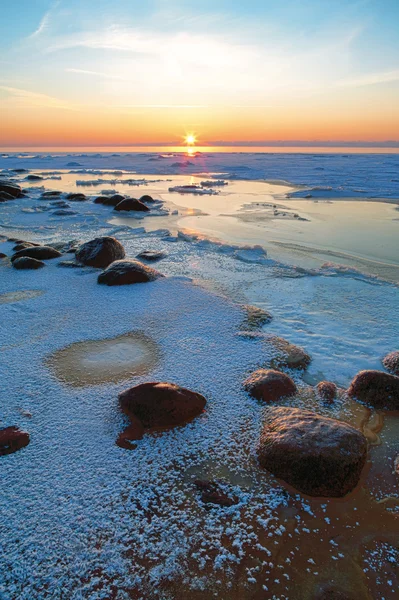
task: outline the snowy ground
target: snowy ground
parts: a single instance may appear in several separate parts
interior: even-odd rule
[[[110,207],[70,202],[74,216],[54,216],[50,203],[39,201],[39,184],[49,189],[68,189],[62,172],[33,186],[28,198],[0,205],[0,235],[48,243],[73,239],[88,240],[99,234],[116,235],[132,258],[142,250],[164,250],[168,256],[155,266],[169,277],[151,283],[114,289],[96,284],[96,270],[60,268],[56,258],[40,271],[15,271],[6,260],[0,264],[1,426],[17,424],[30,432],[31,444],[21,451],[0,459],[4,484],[0,502],[0,600],[134,598],[273,598],[302,600],[329,583],[365,598],[369,587],[375,599],[394,598],[398,576],[391,562],[398,534],[397,483],[392,475],[392,461],[398,452],[397,417],[387,416],[380,436],[382,443],[371,450],[371,467],[358,491],[343,501],[305,499],[258,469],[254,455],[263,409],[246,395],[240,386],[247,373],[268,361],[273,350],[260,339],[250,340],[236,335],[245,314],[236,303],[252,303],[267,309],[275,319],[264,328],[306,348],[313,358],[304,381],[294,373],[301,391],[294,403],[356,423],[369,419],[363,408],[341,399],[332,409],[318,403],[309,384],[328,378],[345,387],[358,369],[381,368],[380,357],[398,346],[398,286],[366,273],[332,264],[306,268],[266,255],[263,250],[180,233],[172,207],[165,203],[154,217],[116,224]],[[149,374],[95,386],[72,386],[59,381],[47,361],[54,352],[78,341],[112,338],[134,331],[146,334],[159,349],[159,358]],[[117,394],[130,385],[147,380],[170,380],[204,394],[208,401],[206,413],[187,426],[157,435],[146,435],[134,451],[123,450],[114,444],[125,423],[117,404]],[[270,178],[317,185],[340,172],[346,178],[345,160],[356,161],[356,178],[361,170],[395,169],[398,157],[373,157],[367,168],[364,157],[317,158],[304,174],[305,157],[296,162],[284,155],[284,170],[277,155],[268,167]],[[2,158],[1,167],[41,168],[68,169],[67,162],[79,162],[85,168],[125,168],[129,157],[74,157],[64,158]],[[238,506],[207,510],[196,495],[193,479],[220,477],[239,499]],[[148,173],[148,164],[173,177],[178,168],[147,156],[134,159],[137,173]],[[228,155],[229,162],[213,156],[212,171],[242,174],[243,157]],[[370,174],[370,192],[397,198],[397,187]],[[152,192],[150,185],[130,191],[134,196]],[[10,256],[13,243],[1,241],[0,250]],[[81,188],[85,194],[98,195],[102,188]],[[96,174],[93,178],[117,178],[121,175]],[[192,209],[183,202],[179,218]],[[310,171],[324,159],[324,171]],[[292,177],[294,167],[302,182]]]

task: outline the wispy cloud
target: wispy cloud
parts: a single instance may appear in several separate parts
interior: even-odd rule
[[[129,81],[128,77],[125,77],[115,74],[97,71],[89,70],[74,68],[66,68],[65,71],[67,72],[79,74],[84,75],[94,76],[107,79],[111,79],[125,81]]]
[[[338,81],[336,85],[339,87],[360,87],[364,86],[377,85],[381,84],[394,82],[399,81],[399,69],[396,70],[373,73],[358,77],[349,78]]]
[[[38,37],[49,28],[51,17],[54,12],[58,7],[60,3],[60,0],[55,0],[48,11],[44,15],[41,20],[37,29],[28,37],[31,39]]]
[[[0,90],[5,92],[13,97],[13,102],[17,101],[19,104],[26,105],[30,107],[34,106],[41,107],[55,108],[69,110],[77,110],[77,107],[69,103],[54,97],[48,95],[27,90],[3,85],[0,85]]]

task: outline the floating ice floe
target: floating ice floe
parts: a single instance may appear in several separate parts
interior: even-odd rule
[[[174,192],[184,194],[188,193],[200,195],[214,195],[218,194],[218,191],[211,188],[204,188],[199,185],[194,184],[192,185],[175,186],[169,188],[169,192]]]

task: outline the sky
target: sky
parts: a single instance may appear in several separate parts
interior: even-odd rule
[[[144,0],[21,0],[14,2],[3,0],[0,24],[0,147],[56,146],[109,146],[160,143],[180,143],[187,133],[195,133],[198,143],[293,140],[370,141],[399,140],[399,0]]]

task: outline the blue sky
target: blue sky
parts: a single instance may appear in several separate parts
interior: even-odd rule
[[[371,133],[377,130],[383,111],[387,130],[386,114],[392,111],[392,134],[398,134],[399,66],[399,0],[331,0],[239,1],[235,0],[209,1],[152,0],[148,1],[108,0],[21,0],[2,7],[0,26],[0,108],[13,117],[18,110],[26,117],[27,108],[37,112],[40,108],[61,111],[107,110],[115,115],[137,110],[209,110],[216,109],[270,111],[270,119],[282,119],[277,108],[285,109],[290,120],[297,106],[303,106],[304,116],[311,110],[322,120],[322,112],[328,118],[340,109],[349,123],[357,104]],[[214,118],[208,113],[207,132]],[[289,135],[281,123],[282,137]],[[374,110],[375,124],[370,126]]]

